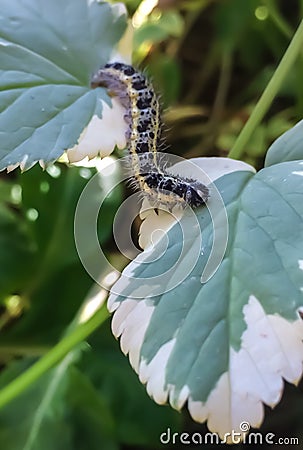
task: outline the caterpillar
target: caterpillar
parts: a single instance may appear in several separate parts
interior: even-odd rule
[[[197,207],[207,202],[209,195],[209,188],[197,180],[173,175],[167,169],[158,156],[158,149],[163,141],[162,136],[162,125],[159,100],[151,84],[143,74],[137,71],[130,65],[118,62],[107,64],[96,72],[91,79],[91,88],[102,86],[107,88],[110,94],[117,96],[125,111],[124,119],[128,125],[126,136],[127,143],[131,161],[131,166],[133,179],[142,192],[147,195],[151,203],[155,205],[167,205],[171,210],[174,205]]]

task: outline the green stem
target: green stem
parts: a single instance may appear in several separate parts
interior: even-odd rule
[[[292,28],[291,28],[278,9],[275,2],[272,0],[264,0],[264,3],[268,9],[269,15],[271,19],[273,22],[282,33],[289,39],[291,39],[293,32]]]
[[[78,176],[77,170],[71,167],[66,169],[66,173],[63,187],[58,205],[58,210],[57,210],[51,233],[48,237],[48,244],[43,253],[43,257],[40,264],[37,268],[35,275],[36,276],[31,278],[23,294],[24,297],[31,298],[34,292],[48,279],[49,275],[53,273],[54,267],[58,267],[58,255],[62,250],[62,236],[63,232],[66,228],[67,216],[66,211],[71,202],[71,198]]]
[[[10,402],[29,387],[33,383],[39,379],[44,373],[54,366],[71,351],[74,347],[85,339],[107,319],[108,313],[105,306],[103,306],[86,322],[79,325],[65,337],[46,354],[26,371],[19,376],[0,391],[0,409]]]
[[[228,156],[235,159],[240,159],[244,151],[244,149],[252,134],[265,115],[278,92],[282,83],[286,77],[298,55],[302,49],[303,41],[303,19],[293,37],[291,42],[267,86],[255,107],[251,115],[242,130]]]

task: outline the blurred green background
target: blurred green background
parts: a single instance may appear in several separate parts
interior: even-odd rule
[[[303,15],[303,0],[160,0],[154,9],[151,1],[125,0],[134,28],[134,64],[146,70],[162,100],[169,151],[186,158],[201,156],[226,156],[273,73]],[[18,171],[0,174],[0,360],[1,367],[0,385],[4,386],[61,339],[88,295],[94,284],[79,261],[73,239],[73,217],[78,198],[87,181],[95,172],[94,168],[69,167],[61,162],[43,171],[38,165],[22,174]],[[30,449],[115,449],[184,448],[181,443],[161,445],[158,437],[169,427],[175,432],[206,432],[206,426],[193,423],[186,412],[178,413],[167,406],[158,406],[149,398],[111,334],[109,318],[89,339],[88,343],[78,348],[57,368],[48,373],[0,412],[0,449]],[[244,159],[258,169],[262,167],[266,150],[275,139],[303,117],[303,56],[297,61],[262,123],[256,130],[245,151]],[[303,414],[302,388],[287,386],[284,397],[274,411],[267,414],[261,432],[274,432],[278,436],[295,436],[303,438],[301,418]],[[115,248],[112,235],[112,220],[117,209],[127,192],[121,187],[107,200],[99,222],[99,240],[109,259],[119,270],[127,263]]]

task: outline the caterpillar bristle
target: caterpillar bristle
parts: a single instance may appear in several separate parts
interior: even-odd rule
[[[161,111],[159,99],[154,90],[151,83],[143,72],[136,71],[132,66],[118,62],[107,64],[92,76],[91,87],[105,86],[111,94],[116,95],[125,109],[124,118],[128,126],[126,137],[128,143],[129,157],[129,165],[128,170],[132,184],[142,192],[156,208],[162,205],[166,205],[170,211],[175,205],[195,207],[205,204],[209,197],[209,188],[202,183],[196,180],[175,175],[169,172],[167,164],[159,150],[167,146],[163,137],[163,125],[161,119]]]

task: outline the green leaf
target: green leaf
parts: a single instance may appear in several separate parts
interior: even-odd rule
[[[125,28],[125,17],[120,14],[118,8],[105,3],[91,2],[84,0],[49,1],[45,0],[5,0],[2,4],[0,15],[0,56],[1,60],[0,83],[0,131],[1,135],[0,158],[0,169],[20,164],[23,169],[27,169],[40,159],[45,162],[54,161],[67,149],[75,145],[82,131],[89,122],[94,114],[101,115],[102,109],[101,99],[106,99],[103,89],[90,90],[90,78],[93,72],[108,60],[114,46],[120,38]]]
[[[17,293],[31,273],[32,269],[32,258],[34,254],[34,248],[33,243],[29,236],[25,221],[21,220],[18,214],[11,208],[2,203],[0,203],[0,284],[0,303],[6,295]],[[25,266],[24,261],[29,261]]]
[[[79,371],[76,367],[72,367],[70,371],[70,384],[66,396],[70,413],[70,423],[72,432],[74,436],[73,440],[75,448],[79,449],[86,448],[98,450],[101,446],[113,450],[118,450],[117,436],[116,434],[117,424],[102,392],[98,391],[85,374]],[[96,359],[99,356],[94,355]]]
[[[263,403],[273,406],[280,400],[284,379],[295,384],[302,375],[303,325],[299,312],[303,311],[303,161],[281,163],[264,169],[255,175],[245,170],[229,173],[217,179],[215,185],[222,197],[225,207],[216,206],[216,188],[212,187],[208,207],[198,209],[195,216],[186,211],[181,220],[168,231],[166,239],[159,240],[153,248],[149,247],[129,265],[111,291],[109,310],[115,311],[112,325],[115,336],[121,338],[121,348],[125,354],[129,353],[130,361],[150,395],[159,403],[168,402],[178,410],[187,402],[192,417],[201,423],[207,420],[210,430],[219,433],[221,437],[232,430],[242,431],[240,425],[244,421],[257,428],[263,420]],[[201,279],[213,255],[213,249],[224,256],[211,277],[202,284]],[[225,212],[229,223],[227,247],[224,255]],[[157,222],[153,216],[154,228],[164,229],[165,222],[162,215]],[[216,234],[214,239],[213,222]]]
[[[217,9],[215,19],[215,23],[217,30],[216,34],[226,50],[233,50],[243,38],[246,32],[250,30],[252,23],[255,19],[254,12],[258,4],[258,0],[249,0],[244,3],[240,0],[234,0],[221,3]]]
[[[57,389],[63,393],[66,388],[65,383],[66,372],[61,370],[66,366],[67,357],[57,369],[52,371],[23,395],[19,397],[3,411],[1,413],[0,441],[2,446],[8,448],[21,450],[39,449],[37,448],[51,449],[55,443],[57,448],[71,448],[71,438],[67,423],[64,422],[62,414],[65,408]],[[3,372],[1,376],[0,382],[2,386],[17,376],[30,365],[31,359],[25,359],[11,364],[9,369]],[[18,433],[13,432],[18,426]]]
[[[80,450],[87,448],[91,450],[103,448],[114,450],[120,448],[118,444],[145,445],[154,448],[158,447],[160,433],[170,426],[178,429],[180,422],[180,415],[169,409],[161,409],[150,400],[123,357],[111,336],[108,321],[106,326],[104,326],[90,338],[90,346],[75,349],[65,357],[57,367],[51,370],[0,411],[0,440],[1,446],[15,450],[53,449],[52,448]],[[21,361],[11,363],[8,369],[2,371],[0,378],[0,388],[6,385],[31,365],[32,359],[26,358]],[[18,433],[14,432],[18,427]]]
[[[162,55],[156,52],[151,58],[151,64],[149,69],[149,73],[158,91],[163,93],[161,97],[161,102],[166,106],[170,105],[176,102],[180,91],[181,79],[180,68],[176,61],[172,58],[167,55]]]
[[[27,391],[16,399],[1,412],[0,438],[1,446],[15,450],[58,449],[63,450],[82,448],[78,444],[80,437],[76,423],[77,415],[83,416],[82,410],[86,412],[85,422],[81,426],[82,431],[89,440],[88,430],[92,429],[97,430],[98,447],[96,443],[88,448],[97,449],[101,444],[105,448],[116,449],[112,418],[110,412],[89,381],[82,376],[73,365],[80,356],[78,348],[64,358],[58,366],[45,375]],[[22,372],[31,363],[30,358],[14,363],[1,375],[0,382],[2,386]],[[14,431],[18,428],[18,434]]]
[[[285,161],[303,160],[303,143],[302,138],[303,134],[303,121],[299,121],[294,127],[287,131],[274,142],[268,150],[265,161],[265,168]]]
[[[142,43],[147,42],[155,43],[160,42],[164,40],[170,36],[179,37],[182,33],[184,26],[184,24],[180,14],[172,10],[172,11],[163,12],[160,17],[156,16],[152,16],[149,20],[143,23],[139,28],[135,30],[134,39],[134,48],[138,48]]]
[[[95,169],[71,167],[58,163],[44,171],[38,166],[24,173],[18,173],[13,186],[23,203],[15,205],[5,223],[1,221],[1,207],[0,211],[0,261],[2,269],[0,275],[0,293],[4,290],[3,295],[18,294],[27,298],[30,308],[13,326],[1,332],[1,344],[6,347],[10,345],[17,347],[28,345],[33,346],[49,345],[56,341],[79,307],[92,282],[92,280],[84,270],[78,255],[74,240],[74,219],[76,206],[83,188],[93,176],[97,177],[98,182],[94,184],[95,188],[84,205],[89,209],[94,205],[100,206],[100,199],[104,191],[112,193],[104,202],[100,211],[97,229],[99,242],[103,246],[111,234],[113,217],[117,208],[121,201],[121,191],[119,187],[112,191],[117,181],[116,172],[107,178],[97,174]],[[97,258],[96,248],[86,247],[87,255],[94,260]],[[98,275],[105,268],[98,262]]]
[[[163,431],[169,427],[178,430],[181,424],[181,416],[174,411],[168,408],[161,408],[150,400],[142,386],[122,355],[116,342],[113,340],[110,332],[109,321],[100,331],[95,333],[89,341],[94,351],[85,353],[79,365],[94,385],[103,398],[113,415],[116,424],[115,435],[118,441],[126,445],[147,446],[156,449],[159,445],[159,436]]]
[[[36,255],[38,260],[37,264],[41,264],[41,260],[48,259],[48,270],[53,269],[59,270],[64,266],[79,260],[75,245],[73,232],[75,211],[80,195],[88,180],[96,174],[96,169],[69,167],[63,164],[56,164],[43,171],[38,166],[27,172],[18,175],[22,196],[22,205],[23,213],[28,218],[28,225],[30,229],[30,234],[34,237],[37,249]],[[121,189],[114,191],[115,195],[106,201],[100,213],[100,221],[98,229],[99,242],[104,243],[110,234],[115,208],[119,204],[121,197]],[[110,180],[105,180],[100,177],[98,188],[94,193],[94,197],[89,199],[91,203],[97,201],[105,189],[114,189],[116,179],[114,175]],[[31,211],[36,211],[35,216],[31,219]]]

